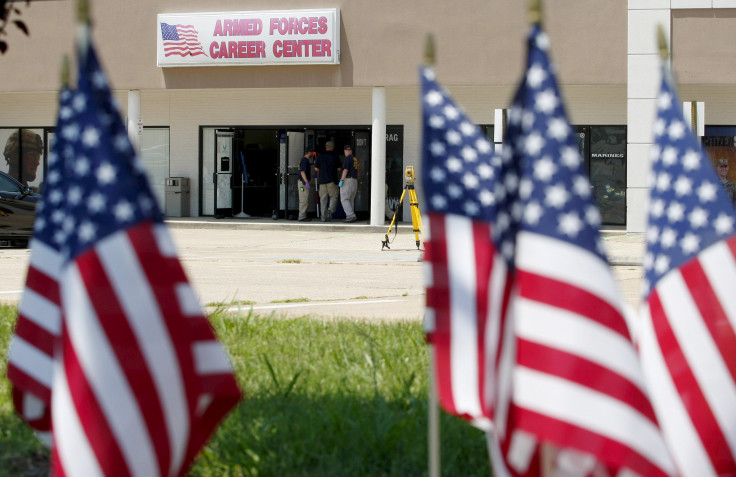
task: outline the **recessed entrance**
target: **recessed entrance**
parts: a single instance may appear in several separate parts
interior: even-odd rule
[[[355,201],[355,209],[359,219],[367,219],[370,214],[370,131],[368,127],[356,128],[298,128],[202,127],[201,132],[201,214],[218,217],[271,217],[279,219],[296,219],[298,212],[298,165],[306,150],[314,149],[319,153],[324,151],[327,140],[335,141],[335,151],[341,155],[344,145],[351,145],[360,165],[360,173],[358,191]],[[311,197],[308,212],[311,217],[316,217],[316,189],[315,195]],[[345,217],[340,204],[335,218]]]

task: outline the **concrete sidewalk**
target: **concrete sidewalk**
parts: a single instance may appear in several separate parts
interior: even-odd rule
[[[310,222],[300,222],[293,220],[258,218],[248,218],[240,219],[236,218],[216,219],[209,217],[188,217],[184,218],[170,218],[165,221],[173,229],[216,229],[282,231],[321,231],[382,234],[384,237],[388,231],[389,225],[373,226],[364,221],[347,223],[337,220],[327,223],[314,219]],[[641,234],[627,234],[623,231],[609,230],[603,230],[602,235],[606,248],[607,255],[612,265],[617,266],[641,266],[645,248],[645,236]],[[396,235],[407,235],[413,238],[412,224],[408,223],[400,223],[391,230],[389,239],[393,241]]]

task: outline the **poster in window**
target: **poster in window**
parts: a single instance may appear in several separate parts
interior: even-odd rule
[[[626,163],[627,147],[626,126],[590,126],[590,178],[595,199],[600,209],[602,224],[607,225],[626,225]]]
[[[712,128],[706,128],[706,135],[703,139],[703,145],[718,175],[722,185],[731,200],[736,203],[736,161],[736,139],[733,133],[736,133],[736,128],[729,128],[719,127],[715,134],[724,134],[722,135],[708,135]]]
[[[45,150],[42,129],[0,129],[0,145],[4,157],[0,161],[0,169],[19,181],[25,186],[29,186],[36,191],[40,191],[43,180],[43,167],[42,162]]]

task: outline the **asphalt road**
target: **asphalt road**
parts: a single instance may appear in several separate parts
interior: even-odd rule
[[[416,248],[413,234],[397,235],[390,250],[380,250],[385,232],[362,231],[358,228],[349,232],[324,229],[312,231],[286,227],[276,230],[213,228],[182,228],[170,227],[170,231],[178,248],[180,260],[203,305],[210,308],[219,306],[234,310],[253,310],[260,314],[275,314],[289,316],[318,315],[322,317],[344,317],[374,319],[422,319],[424,304],[424,289],[422,279],[421,251]],[[20,298],[30,254],[28,249],[0,249],[0,301],[16,303]]]

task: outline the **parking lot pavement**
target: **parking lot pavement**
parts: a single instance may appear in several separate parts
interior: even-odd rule
[[[252,307],[256,313],[290,316],[312,315],[376,319],[419,319],[423,316],[424,294],[420,259],[422,252],[416,248],[412,234],[397,235],[390,250],[381,250],[381,243],[385,234],[362,228],[347,232],[336,229],[308,230],[284,228],[274,230],[218,228],[178,228],[174,226],[170,230],[178,249],[180,260],[202,304],[210,308],[220,306],[228,309],[247,311]],[[0,261],[3,278],[0,282],[0,301],[18,303],[24,282],[30,251],[25,249],[0,249]]]
[[[393,320],[400,319],[420,320],[424,315],[425,294],[421,259],[422,251],[417,249],[410,225],[402,227],[392,239],[391,250],[381,250],[386,228],[358,224],[306,227],[285,221],[275,224],[253,222],[247,226],[236,226],[220,221],[189,221],[170,223],[170,230],[178,249],[181,262],[202,304],[211,309],[217,307],[243,312],[250,310],[262,315],[338,317]],[[642,237],[623,234],[604,235],[604,241],[624,298],[631,306],[638,306],[641,274]],[[25,278],[30,251],[26,249],[0,249],[0,301],[15,303],[19,301]]]

